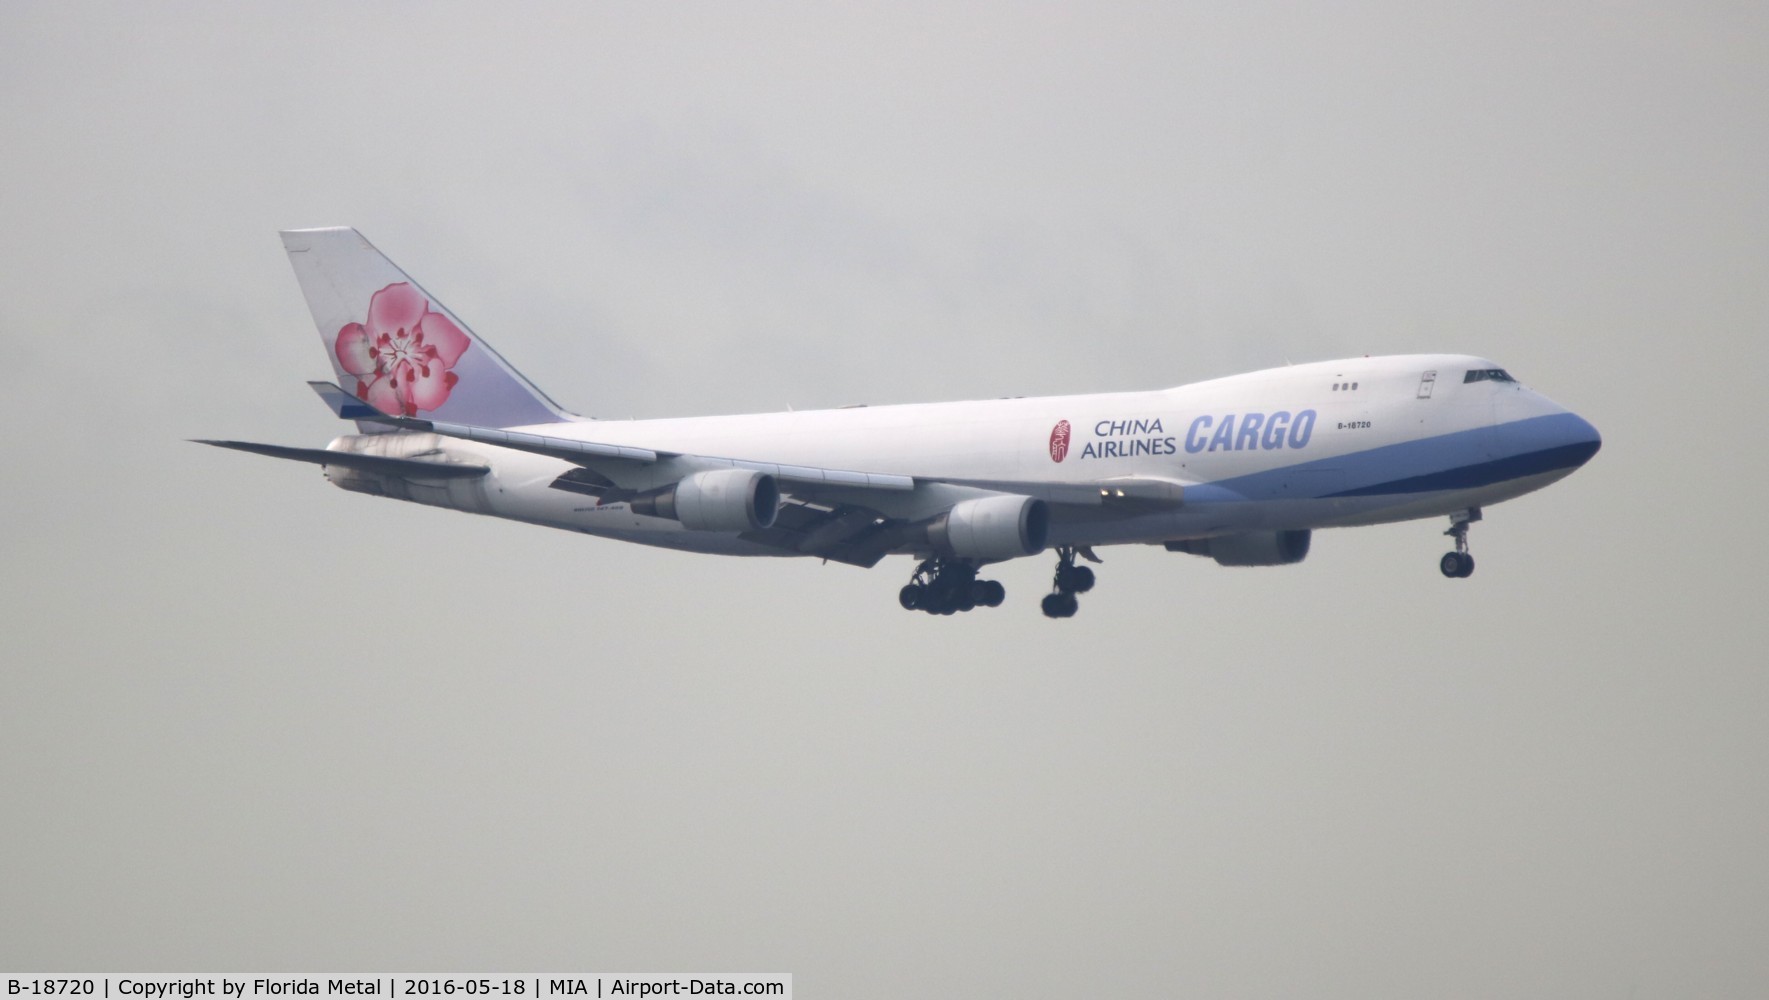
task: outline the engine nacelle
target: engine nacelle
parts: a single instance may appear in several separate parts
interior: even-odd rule
[[[1311,530],[1287,530],[1283,531],[1257,531],[1207,538],[1165,542],[1166,550],[1209,556],[1222,566],[1262,566],[1285,565],[1301,562],[1307,555],[1311,541]]]
[[[753,470],[723,469],[691,474],[672,486],[657,493],[634,498],[630,506],[637,514],[675,519],[691,530],[737,532],[764,529],[774,525],[781,494],[773,476]]]
[[[1048,507],[1043,501],[1030,497],[1005,495],[961,501],[928,525],[928,536],[931,543],[944,554],[983,561],[998,561],[1037,554],[1045,548],[1048,536],[1049,518]]]

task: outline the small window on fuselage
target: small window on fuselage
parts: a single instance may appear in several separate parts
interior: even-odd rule
[[[1515,382],[1515,379],[1502,369],[1484,369],[1482,370],[1470,370],[1465,373],[1464,383],[1470,383],[1481,381]]]

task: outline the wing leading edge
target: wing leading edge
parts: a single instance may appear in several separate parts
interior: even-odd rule
[[[195,443],[199,443],[272,457],[413,479],[434,480],[484,477],[491,469],[482,465],[379,456],[322,449],[300,448],[240,441],[193,439]]]

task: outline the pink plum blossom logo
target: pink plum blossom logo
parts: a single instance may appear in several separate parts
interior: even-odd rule
[[[1053,429],[1049,438],[1049,453],[1053,462],[1061,463],[1068,453],[1071,439],[1071,424],[1065,419],[1058,422]]]
[[[355,395],[381,411],[391,415],[415,416],[419,410],[433,410],[445,403],[459,377],[451,370],[470,345],[470,338],[446,315],[431,310],[427,299],[407,281],[388,285],[370,297],[366,323],[351,322],[339,330],[334,351],[344,371],[356,377]]]

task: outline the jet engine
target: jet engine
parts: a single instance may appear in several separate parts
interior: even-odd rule
[[[1212,557],[1220,566],[1266,566],[1294,564],[1304,560],[1309,550],[1312,533],[1308,530],[1285,530],[1281,531],[1257,531],[1199,539],[1168,541],[1163,546],[1168,550]]]
[[[949,555],[988,562],[1038,554],[1045,548],[1048,535],[1049,519],[1048,507],[1043,501],[1027,496],[1005,495],[961,501],[928,525],[928,539],[941,552]]]
[[[722,469],[694,473],[662,491],[635,498],[631,502],[631,509],[640,514],[677,520],[686,528],[705,531],[739,532],[769,528],[775,521],[781,493],[773,476],[753,470]]]

